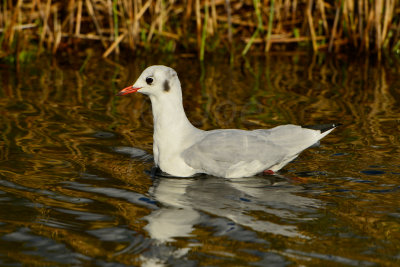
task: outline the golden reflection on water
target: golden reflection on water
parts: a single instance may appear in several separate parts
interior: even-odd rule
[[[176,68],[183,87],[185,108],[189,118],[195,125],[204,129],[223,128],[238,128],[251,129],[288,123],[305,124],[340,122],[345,125],[324,139],[320,148],[310,150],[285,168],[284,175],[298,179],[293,182],[283,179],[283,186],[290,190],[277,197],[278,206],[264,196],[282,189],[266,184],[269,178],[256,178],[259,187],[241,188],[240,183],[208,178],[184,182],[184,187],[174,181],[162,180],[156,183],[146,171],[150,170],[152,161],[148,153],[152,152],[152,118],[149,100],[140,94],[119,98],[114,96],[119,89],[133,83],[149,62],[161,63],[152,59],[119,63],[93,60],[81,74],[76,66],[43,60],[36,66],[24,66],[17,72],[10,68],[1,68],[0,115],[0,262],[18,262],[28,265],[59,265],[56,255],[76,253],[72,258],[82,264],[94,260],[131,265],[138,265],[155,259],[175,265],[187,260],[203,265],[245,265],[275,260],[280,263],[315,265],[340,263],[352,265],[373,263],[388,265],[398,262],[400,255],[399,207],[400,149],[400,78],[397,65],[343,60],[334,61],[323,57],[283,56],[239,62],[231,66],[222,60],[215,60],[199,65],[196,61],[167,59],[162,63]],[[193,216],[193,223],[186,225],[189,235],[170,235],[168,241],[156,238],[161,234],[150,230],[152,224],[161,225],[161,219],[180,212]],[[36,243],[28,236],[34,236],[43,242],[54,242],[61,246],[55,253],[38,246],[36,253],[30,254]],[[218,228],[231,222],[237,226],[237,234],[251,237],[239,239]],[[303,199],[309,203],[308,208],[282,200],[284,195],[289,199]],[[259,225],[279,228],[273,233]],[[158,256],[160,246],[169,256]],[[212,203],[219,197],[220,206]],[[167,185],[167,194],[160,189]]]

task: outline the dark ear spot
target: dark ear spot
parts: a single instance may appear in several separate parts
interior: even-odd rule
[[[164,89],[164,92],[169,92],[170,90],[170,85],[168,80],[165,80],[163,85]]]

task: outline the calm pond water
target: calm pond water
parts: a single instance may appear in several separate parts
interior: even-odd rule
[[[0,68],[0,266],[9,266],[279,266],[400,265],[400,80],[399,65],[391,62],[380,64],[371,61],[350,59],[345,57],[334,60],[322,56],[285,55],[239,60],[232,65],[225,59],[209,59],[202,65],[192,58],[123,59],[119,62],[90,58],[83,67],[84,57],[66,55],[57,59],[41,59],[31,64],[23,64],[17,69],[4,63]],[[152,176],[152,117],[149,99],[139,94],[116,98],[115,92],[133,83],[144,68],[155,63],[168,65],[176,69],[183,85],[185,106],[189,119],[201,129],[228,128],[266,128],[288,123],[305,125],[340,121],[344,125],[322,140],[320,147],[307,150],[276,175],[262,176],[232,180],[205,176],[183,179]]]

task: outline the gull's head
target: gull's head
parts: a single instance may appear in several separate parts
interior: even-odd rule
[[[116,95],[120,96],[136,92],[156,97],[165,95],[176,94],[181,94],[180,90],[180,83],[177,74],[175,70],[169,67],[160,65],[155,65],[149,67],[145,69],[134,84],[123,89]]]

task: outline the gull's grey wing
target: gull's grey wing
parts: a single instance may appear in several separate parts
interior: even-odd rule
[[[285,125],[266,130],[256,130],[252,131],[236,130],[215,130],[207,132],[203,139],[199,141],[184,151],[182,156],[187,164],[198,171],[203,171],[217,176],[228,177],[240,177],[244,175],[253,175],[267,169],[272,169],[276,171],[293,159],[302,151],[315,143],[321,138],[327,134],[322,135],[319,131],[308,129],[293,125]]]

